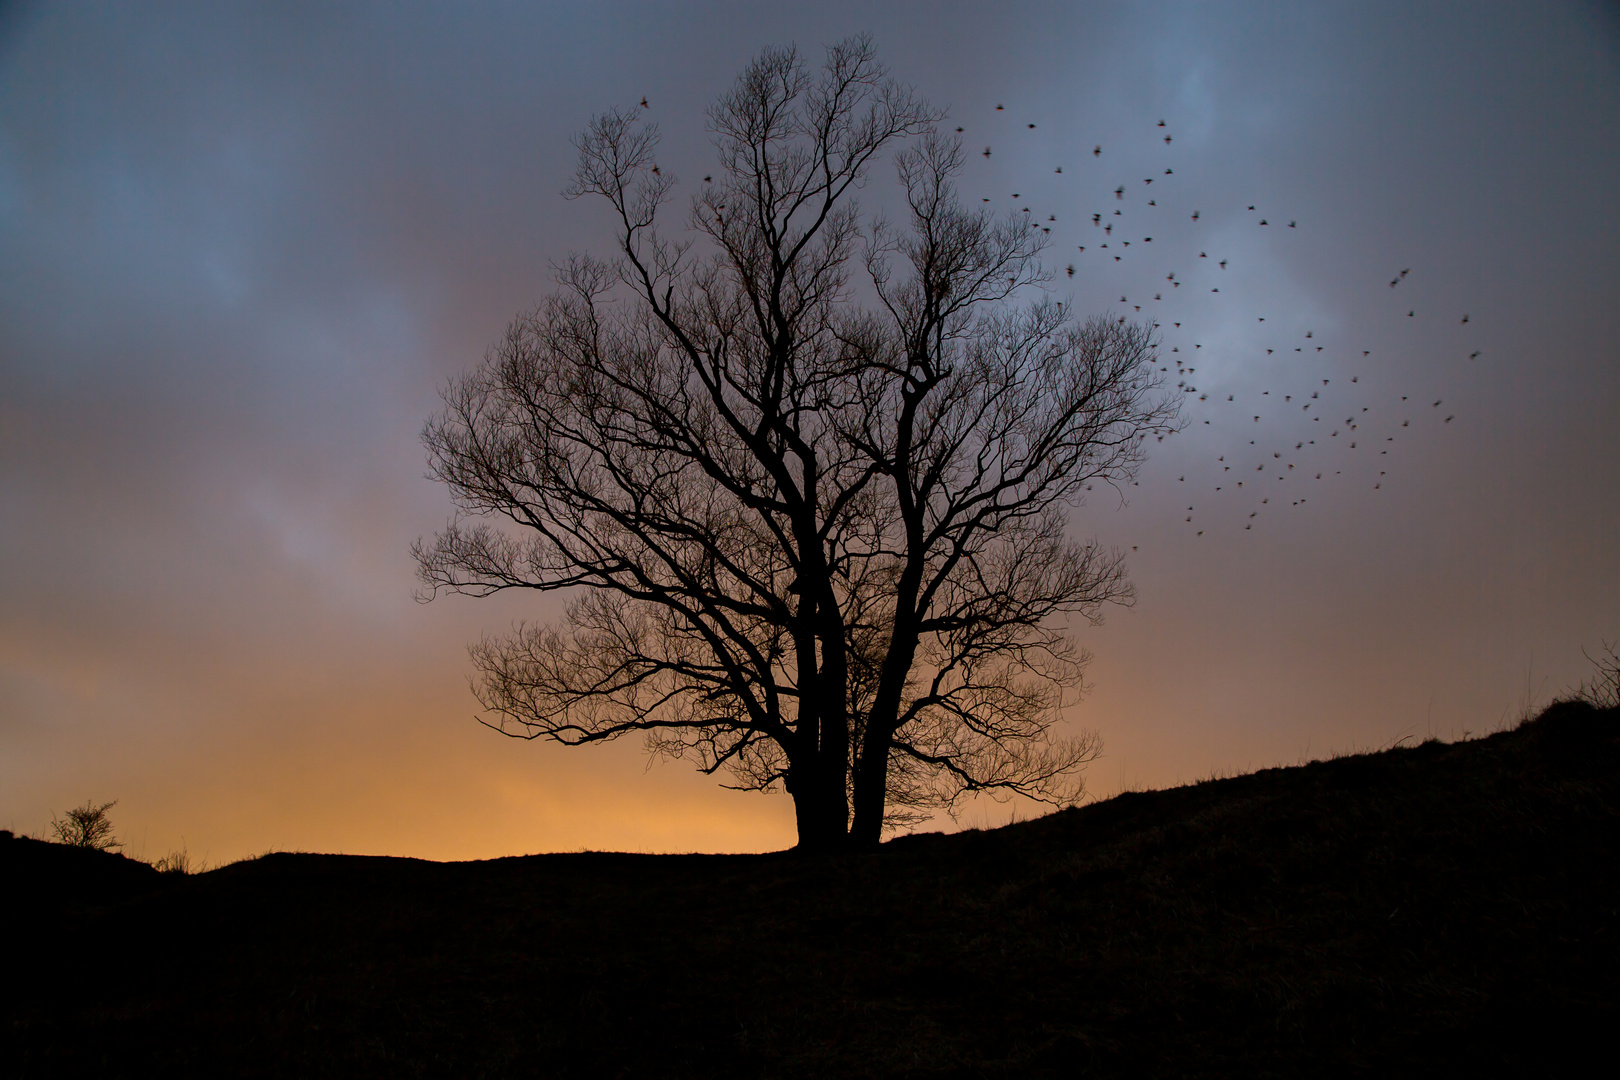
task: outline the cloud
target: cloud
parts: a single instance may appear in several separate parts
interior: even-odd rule
[[[1081,714],[1152,781],[1290,756],[1303,741],[1376,742],[1430,708],[1457,724],[1518,695],[1528,649],[1562,682],[1580,677],[1578,645],[1613,635],[1617,444],[1616,253],[1620,79],[1598,15],[1334,8],[1024,5],[989,16],[978,5],[804,10],[684,7],[229,9],[203,5],[162,14],[119,8],[10,8],[0,28],[0,648],[0,814],[29,828],[82,798],[87,775],[115,797],[139,786],[168,829],[239,793],[252,812],[221,810],[216,855],[267,843],[489,853],[479,818],[448,809],[520,783],[496,759],[528,762],[618,826],[499,831],[521,844],[680,845],[629,823],[646,803],[631,759],[485,741],[465,692],[465,643],[547,605],[413,600],[408,542],[442,524],[449,503],[424,474],[417,434],[444,378],[476,362],[510,317],[544,295],[551,262],[605,240],[600,211],[559,197],[574,162],[568,139],[592,112],[649,98],[671,170],[693,182],[713,165],[701,110],[762,44],[795,41],[813,61],[824,43],[869,28],[895,73],[950,107],[970,146],[995,145],[963,175],[963,197],[1053,214],[1052,261],[1083,310],[1165,293],[1183,315],[1164,340],[1200,355],[1195,382],[1236,395],[1303,383],[1305,367],[1261,354],[1310,328],[1333,346],[1311,378],[1357,378],[1358,409],[1440,396],[1456,402],[1456,423],[1404,436],[1386,488],[1367,464],[1289,518],[1268,502],[1260,538],[1209,491],[1193,500],[1205,538],[1185,527],[1180,475],[1213,477],[1232,432],[1198,431],[1156,450],[1125,511],[1097,502],[1077,524],[1138,551],[1139,607],[1089,638],[1098,690]],[[439,768],[447,777],[417,815],[395,833],[342,792],[418,788]],[[764,844],[778,833],[712,825],[718,803],[676,784],[702,844]],[[1133,247],[1100,253],[1090,214],[1127,211]],[[1150,197],[1176,212],[1145,244]],[[1393,307],[1387,274],[1414,267]],[[884,165],[862,197],[883,206]]]

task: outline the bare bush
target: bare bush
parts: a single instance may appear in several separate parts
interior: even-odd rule
[[[1577,699],[1587,702],[1598,708],[1606,709],[1620,707],[1620,657],[1614,644],[1604,641],[1601,645],[1601,655],[1594,657],[1583,649],[1583,653],[1592,664],[1595,670],[1593,676],[1581,685],[1576,692]]]
[[[113,834],[113,826],[106,813],[116,804],[116,800],[98,806],[89,801],[77,808],[68,811],[64,819],[53,818],[51,826],[52,832],[58,843],[102,851],[110,851],[122,846]]]

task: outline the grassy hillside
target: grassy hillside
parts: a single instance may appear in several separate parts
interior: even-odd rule
[[[157,876],[126,860],[17,839],[0,842],[10,941],[1,1068],[19,1076],[175,1074],[353,1076],[869,1076],[1296,1075],[1430,1067],[1497,1074],[1547,1066],[1607,1044],[1620,1023],[1620,714],[1561,705],[1515,731],[1461,744],[1436,743],[1129,796],[989,832],[902,838],[873,853],[840,857],[552,855],[455,864],[351,856],[273,855],[191,877]]]

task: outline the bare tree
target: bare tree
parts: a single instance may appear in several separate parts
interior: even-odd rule
[[[655,164],[656,130],[625,110],[596,117],[578,140],[579,168],[568,195],[604,198],[616,218],[617,254],[607,261],[576,255],[557,269],[558,292],[511,326],[480,368],[452,383],[424,434],[433,474],[452,489],[458,519],[415,553],[428,586],[483,596],[507,589],[570,590],[562,626],[526,625],[473,647],[477,696],[498,729],[578,745],[642,731],[652,752],[692,757],[706,773],[725,769],[738,787],[793,794],[801,848],[877,843],[884,828],[981,792],[1064,803],[1076,799],[1097,739],[1051,736],[1085,659],[1063,622],[1131,599],[1119,554],[1068,538],[1067,513],[1096,484],[1117,486],[1135,473],[1148,436],[1174,426],[1177,406],[1154,379],[1152,329],[1107,316],[1080,322],[1044,292],[1040,229],[959,206],[951,180],[964,164],[959,141],[935,128],[943,115],[885,75],[865,37],[834,45],[818,76],[790,49],[765,50],[709,112],[720,168],[692,202],[687,236],[671,240],[656,225],[676,182]],[[908,211],[904,228],[864,219],[852,196],[880,154],[893,147]]]
[[[122,846],[116,838],[107,812],[116,805],[116,801],[98,805],[88,801],[81,806],[68,811],[64,820],[53,817],[51,828],[58,843],[101,851],[110,851]]]

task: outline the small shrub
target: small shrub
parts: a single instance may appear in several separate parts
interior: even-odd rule
[[[1602,655],[1595,657],[1583,651],[1596,670],[1594,676],[1577,689],[1576,698],[1600,709],[1620,708],[1620,654],[1616,654],[1616,646],[1608,642],[1602,642]]]
[[[192,860],[187,850],[183,848],[158,859],[153,865],[155,869],[164,874],[185,875],[202,872],[205,868],[200,861]]]
[[[113,826],[106,812],[116,804],[116,800],[99,806],[88,801],[82,806],[68,811],[65,819],[59,820],[53,817],[51,828],[58,843],[101,851],[110,851],[122,846],[113,833]]]

